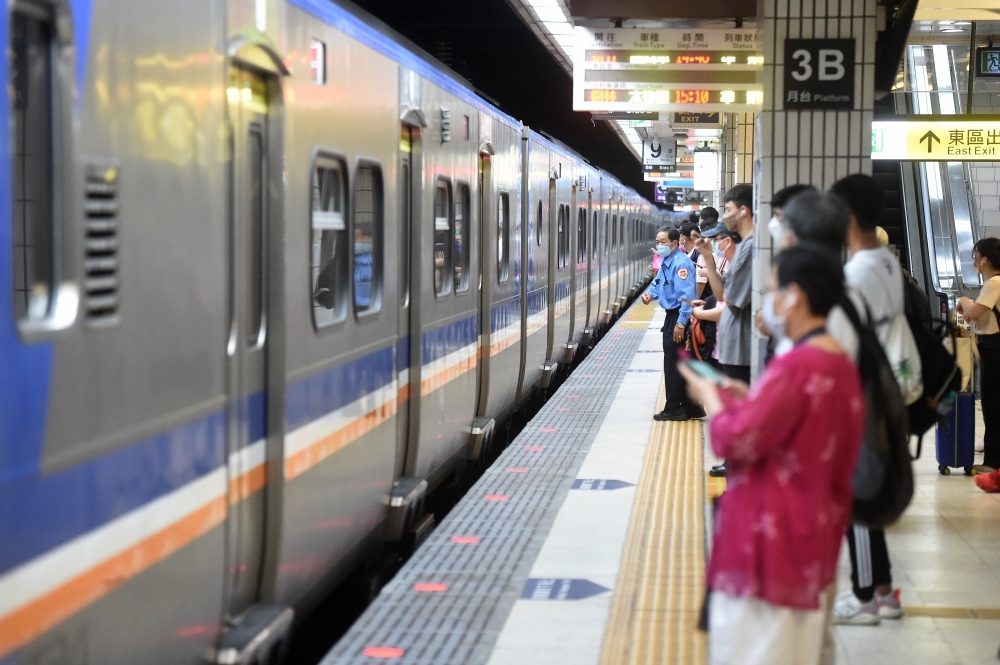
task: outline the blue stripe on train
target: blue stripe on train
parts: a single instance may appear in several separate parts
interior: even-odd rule
[[[520,320],[520,296],[515,296],[506,301],[495,306],[491,310],[491,333],[505,328],[516,323]]]
[[[478,314],[466,318],[427,332],[422,334],[422,361],[425,365],[476,342],[478,338]]]
[[[225,416],[220,412],[114,452],[48,476],[25,479],[0,487],[0,574],[164,495],[218,468],[225,462]]]

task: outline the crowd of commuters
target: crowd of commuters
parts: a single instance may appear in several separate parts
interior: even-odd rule
[[[663,331],[667,401],[657,421],[709,417],[706,429],[712,450],[727,462],[712,470],[713,475],[728,475],[727,489],[717,506],[708,576],[709,663],[832,664],[831,624],[873,625],[903,616],[898,590],[894,590],[884,530],[852,522],[852,508],[859,496],[873,409],[865,371],[858,371],[863,343],[879,348],[891,365],[900,329],[906,327],[907,277],[878,222],[883,212],[883,189],[869,176],[858,174],[841,179],[826,193],[808,185],[795,185],[774,193],[770,205],[773,215],[766,226],[774,247],[770,283],[755,318],[751,301],[754,218],[751,186],[739,185],[725,194],[722,220],[712,208],[704,210],[700,222],[659,230],[656,249],[663,258],[660,272],[643,302],[657,301],[668,313]],[[956,309],[975,325],[981,358],[985,456],[975,483],[988,492],[1000,489],[1000,239],[988,238],[976,243],[973,260],[985,283],[977,301],[962,297]],[[836,562],[845,533],[850,552],[852,587],[836,595]],[[765,367],[751,386],[751,344],[754,326],[768,341]],[[906,378],[895,372],[892,390],[907,391]],[[710,345],[692,334],[692,329],[715,333]]]

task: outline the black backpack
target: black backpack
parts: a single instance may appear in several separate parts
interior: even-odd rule
[[[908,446],[910,430],[907,409],[891,366],[872,327],[862,323],[853,302],[846,295],[839,304],[851,322],[858,338],[857,365],[864,389],[866,404],[865,433],[853,478],[854,496],[851,522],[872,528],[882,528],[896,521],[908,505],[914,492],[912,464]]]
[[[949,354],[943,343],[952,331],[948,323],[932,319],[928,298],[910,273],[904,270],[905,315],[914,338],[921,362],[922,370],[923,393],[918,399],[907,407],[910,425],[910,434],[921,437],[950,409],[955,393],[961,389],[962,376],[954,355]],[[920,448],[918,444],[917,458],[920,454]]]

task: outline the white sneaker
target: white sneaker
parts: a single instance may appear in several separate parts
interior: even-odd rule
[[[877,608],[877,612],[879,617],[887,619],[900,619],[904,614],[900,601],[900,590],[896,589],[884,596],[876,592],[874,598]]]
[[[866,603],[862,603],[853,593],[853,591],[849,590],[839,596],[836,600],[833,607],[831,623],[835,625],[877,625],[881,622],[876,599],[874,598]]]

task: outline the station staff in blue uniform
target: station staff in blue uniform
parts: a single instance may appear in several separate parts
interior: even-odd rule
[[[649,289],[641,298],[647,305],[655,299],[667,313],[663,329],[664,373],[666,400],[663,410],[652,416],[656,421],[679,421],[704,417],[704,411],[688,397],[686,382],[677,370],[678,349],[683,347],[685,329],[690,322],[692,309],[690,302],[697,298],[696,269],[693,263],[683,252],[679,251],[680,230],[661,226],[656,235],[656,251],[662,258],[661,267]]]

